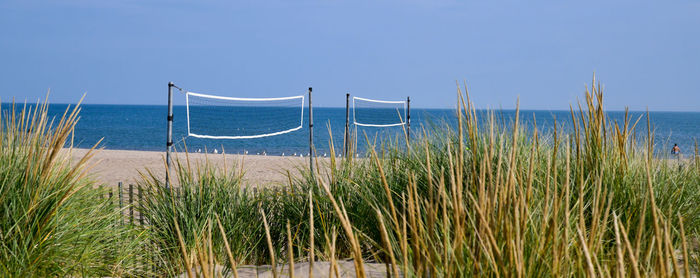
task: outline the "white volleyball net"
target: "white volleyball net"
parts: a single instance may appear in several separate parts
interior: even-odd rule
[[[358,126],[377,127],[387,127],[404,125],[406,122],[406,101],[396,101],[376,100],[357,97],[353,97],[353,123]]]
[[[304,95],[297,96],[276,98],[247,98],[227,97],[188,92],[186,94],[188,135],[199,138],[216,139],[245,139],[267,137],[287,133],[301,129],[303,124],[303,117]]]

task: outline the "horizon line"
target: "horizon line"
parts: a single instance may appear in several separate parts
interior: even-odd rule
[[[80,106],[91,105],[118,106],[167,106],[167,104],[124,104],[102,103],[81,103]],[[644,113],[648,111],[651,112],[684,113],[700,113],[700,110],[696,111],[688,110],[634,110],[630,109],[629,112],[639,112]],[[570,109],[548,109],[526,108],[520,107],[519,111],[563,111],[570,112]],[[440,107],[411,107],[415,109],[428,110],[456,110],[456,108]],[[499,111],[514,111],[518,108],[504,108],[476,108],[476,110]],[[69,103],[59,102],[55,103],[49,102],[49,105],[76,105],[76,103]],[[314,108],[345,108],[345,106],[314,106]],[[625,112],[625,110],[617,109],[606,109],[605,112]],[[0,102],[1,105],[12,104],[12,102],[3,102]],[[26,102],[13,102],[16,104],[21,104],[30,103]],[[187,106],[184,104],[178,104],[172,106]],[[303,106],[308,108],[308,105]],[[35,105],[35,103],[30,104]]]

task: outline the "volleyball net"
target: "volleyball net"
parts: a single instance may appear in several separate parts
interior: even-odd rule
[[[304,95],[275,98],[244,98],[219,96],[190,92],[186,92],[187,128],[188,136],[210,139],[247,139],[267,137],[288,133],[301,129],[303,124]]]
[[[373,127],[388,127],[405,125],[407,117],[407,101],[397,101],[377,100],[358,97],[353,97],[352,109],[353,115],[353,124],[358,126]]]

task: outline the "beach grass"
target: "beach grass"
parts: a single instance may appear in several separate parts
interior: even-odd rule
[[[609,120],[604,111],[602,90],[598,85],[587,90],[581,103],[571,108],[572,128],[555,124],[551,130],[526,129],[517,114],[513,119],[498,118],[494,112],[477,113],[466,92],[459,91],[456,114],[459,124],[425,128],[409,141],[404,137],[378,142],[365,135],[368,152],[357,157],[352,151],[345,159],[336,159],[333,149],[329,160],[319,160],[315,173],[301,167],[299,175],[290,175],[289,185],[263,191],[256,198],[260,212],[252,217],[264,221],[265,232],[256,235],[266,239],[249,246],[248,250],[268,249],[267,257],[258,256],[258,263],[275,264],[309,260],[313,257],[331,262],[349,258],[356,262],[357,278],[365,275],[362,262],[386,263],[387,275],[392,277],[543,276],[662,276],[685,276],[697,272],[699,263],[698,243],[700,186],[700,171],[697,160],[682,163],[655,155],[652,126],[647,126],[646,140],[634,136],[640,125],[649,125],[650,119],[626,117],[622,123]],[[225,224],[220,229],[239,229]]]
[[[493,113],[485,120],[479,119],[468,96],[459,104],[458,131],[447,131],[450,136],[437,136],[448,140],[436,140],[430,135],[411,147],[409,152],[395,152],[395,158],[373,155],[379,177],[357,182],[376,188],[383,186],[391,189],[383,201],[373,201],[376,217],[382,220],[379,231],[389,231],[383,238],[367,238],[367,242],[381,243],[385,254],[394,262],[390,267],[410,276],[565,276],[585,274],[589,276],[684,275],[689,267],[697,265],[697,255],[688,254],[688,234],[697,241],[698,217],[697,203],[700,172],[689,164],[680,166],[671,160],[653,158],[653,142],[632,142],[633,118],[621,123],[608,122],[602,104],[602,92],[599,87],[589,90],[579,110],[572,109],[573,134],[562,134],[556,129],[545,135],[521,128],[517,114],[509,126],[498,125]],[[678,250],[686,250],[680,257]]]
[[[159,274],[168,276],[184,272],[192,258],[183,256],[185,249],[191,257],[205,255],[208,259],[229,263],[229,268],[236,262],[260,262],[257,258],[263,256],[267,258],[266,250],[260,247],[262,240],[263,227],[258,215],[258,203],[254,195],[241,186],[241,172],[229,170],[229,167],[217,168],[206,161],[201,163],[191,163],[186,154],[183,158],[177,157],[174,161],[174,166],[171,172],[175,186],[166,187],[162,178],[157,177],[147,170],[143,172],[139,184],[144,190],[144,200],[137,208],[147,223],[148,234],[155,248],[154,252],[159,255],[156,262]],[[210,242],[213,236],[216,240],[215,244],[205,245]],[[236,165],[230,165],[230,169],[236,169]],[[219,229],[218,222],[226,230]]]
[[[245,184],[241,165],[216,166],[208,161],[191,163],[186,150],[177,155],[169,172],[173,186],[166,187],[162,178],[145,168],[137,184],[143,189],[143,200],[134,206],[146,225],[121,224],[121,208],[115,207],[86,175],[92,151],[75,165],[62,153],[78,118],[79,108],[69,109],[57,124],[47,117],[45,103],[3,113],[0,146],[1,213],[0,234],[2,241],[0,272],[6,276],[236,276],[241,265],[271,265],[272,276],[308,276],[292,271],[295,262],[329,261],[328,276],[337,275],[339,261],[352,259],[356,277],[367,277],[366,263],[384,264],[387,277],[549,276],[660,277],[696,275],[700,264],[700,206],[700,170],[697,151],[691,160],[681,161],[658,155],[649,116],[613,121],[606,116],[601,87],[594,81],[580,102],[571,107],[571,126],[556,124],[549,130],[538,129],[536,122],[524,124],[516,111],[514,118],[504,118],[494,111],[477,112],[465,87],[458,87],[455,115],[457,124],[439,124],[414,130],[412,136],[377,139],[370,134],[354,134],[367,151],[359,154],[353,143],[342,159],[337,158],[330,134],[331,158],[315,160],[314,172],[303,166],[288,171],[288,182],[283,185]],[[647,136],[636,136],[642,128]]]
[[[104,191],[94,188],[94,183],[86,174],[94,149],[90,151],[75,164],[70,161],[70,141],[74,127],[78,120],[79,105],[66,109],[61,118],[49,118],[47,102],[33,104],[13,105],[0,113],[0,193],[0,276],[7,277],[90,276],[133,275],[139,272],[134,266],[135,259],[132,251],[137,247],[126,239],[138,239],[139,235],[129,228],[117,225],[120,212],[105,198]]]

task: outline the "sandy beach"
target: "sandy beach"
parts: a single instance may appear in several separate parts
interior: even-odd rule
[[[207,160],[219,167],[226,167],[234,171],[241,171],[241,165],[244,172],[244,183],[249,186],[273,185],[284,183],[288,180],[287,170],[293,175],[297,173],[297,168],[307,166],[308,158],[285,156],[238,155],[190,153],[189,158],[192,165]],[[115,186],[119,181],[126,184],[133,183],[140,177],[139,171],[144,172],[148,169],[160,177],[165,177],[165,152],[121,150],[104,150],[97,151],[90,163],[94,166],[87,173],[101,185],[110,186]],[[78,161],[87,153],[88,149],[71,149],[71,157],[72,161]],[[184,163],[186,158],[183,152],[174,154]]]
[[[270,278],[274,277],[271,265],[265,265],[257,266],[251,265],[244,265],[237,268],[239,278]],[[334,271],[334,276],[339,277],[345,277],[350,278],[357,277],[353,261],[350,259],[336,261],[337,265],[337,272]],[[390,277],[387,272],[386,265],[378,263],[363,263],[366,277],[371,278]],[[313,265],[313,277],[333,277],[329,275],[330,269],[330,262],[326,261],[315,261]],[[308,277],[309,271],[309,263],[304,261],[294,263],[294,277]],[[289,264],[277,265],[278,277],[289,277]],[[223,266],[217,266],[215,272],[224,273]],[[187,277],[187,273],[182,273],[179,277]],[[222,277],[234,277],[230,274]],[[403,277],[403,273],[399,273],[399,277]]]

